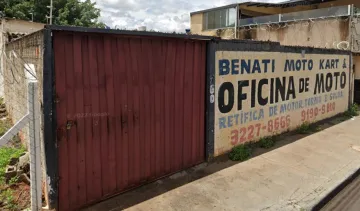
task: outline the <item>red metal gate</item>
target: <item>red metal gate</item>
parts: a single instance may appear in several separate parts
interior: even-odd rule
[[[53,31],[56,101],[59,178],[59,210],[74,210],[128,189],[148,182],[165,175],[187,168],[204,161],[205,157],[205,131],[204,127],[205,117],[205,67],[206,45],[205,41],[165,37],[132,36],[92,33]]]

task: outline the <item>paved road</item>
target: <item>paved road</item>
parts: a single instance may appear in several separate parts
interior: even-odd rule
[[[360,177],[357,177],[353,182],[346,187],[331,200],[321,211],[359,211],[360,209]]]

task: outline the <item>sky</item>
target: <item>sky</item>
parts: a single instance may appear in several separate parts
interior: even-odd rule
[[[101,11],[101,16],[100,20],[112,28],[127,29],[136,29],[141,26],[146,26],[147,30],[153,29],[151,30],[166,32],[185,32],[185,28],[190,28],[190,12],[221,6],[233,3],[245,2],[249,0],[93,0],[97,2],[97,6]],[[257,0],[263,2],[278,2],[282,0]]]

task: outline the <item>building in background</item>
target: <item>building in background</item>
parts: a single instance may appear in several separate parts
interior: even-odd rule
[[[298,46],[302,46],[348,50],[353,51],[355,85],[354,89],[359,91],[356,95],[360,95],[360,0],[290,0],[279,3],[270,3],[248,2],[229,5],[190,13],[191,19],[191,33],[194,34],[216,36],[226,39],[239,39],[280,42],[281,45]],[[355,96],[355,98],[360,104],[360,96]]]
[[[4,95],[4,87],[2,86],[4,78],[3,77],[3,69],[5,68],[5,64],[6,56],[5,54],[6,50],[6,43],[37,31],[43,29],[45,24],[15,19],[8,18],[4,18],[0,20],[0,74],[0,96],[3,97]]]

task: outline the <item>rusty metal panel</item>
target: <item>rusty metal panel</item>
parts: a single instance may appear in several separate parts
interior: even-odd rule
[[[59,176],[59,210],[74,210],[145,183],[203,162],[205,158],[205,86],[206,41],[167,37],[135,36],[109,34],[53,31],[54,64],[55,72],[56,112]]]

